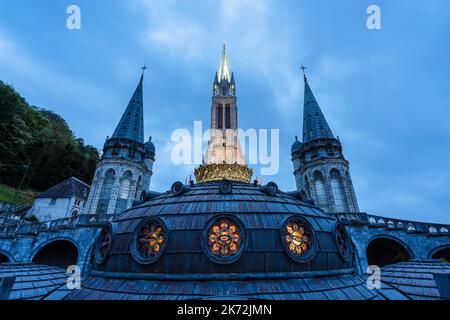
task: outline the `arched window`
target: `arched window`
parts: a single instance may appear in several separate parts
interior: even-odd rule
[[[100,215],[105,214],[107,214],[107,212],[110,200],[115,179],[115,170],[111,169],[107,171],[107,172],[104,179],[103,184],[100,195],[96,213]]]
[[[142,176],[139,176],[137,184],[134,198],[135,200],[139,200],[140,198],[140,196],[142,192]]]
[[[217,109],[217,127],[218,129],[222,129],[223,127],[223,107],[220,103]]]
[[[336,169],[332,169],[330,173],[330,180],[331,188],[334,198],[336,211],[339,212],[347,212],[348,210],[341,178],[338,171]]]
[[[317,194],[317,199],[318,201],[317,206],[323,210],[326,211],[330,211],[330,208],[328,198],[325,187],[325,183],[322,174],[318,171],[317,170],[314,174],[314,182]]]
[[[231,127],[231,109],[229,103],[225,109],[225,116],[226,114],[225,121],[226,119],[225,123],[225,127],[226,129],[230,129]]]
[[[126,171],[120,180],[120,184],[118,196],[114,213],[120,213],[126,210],[129,197],[130,197],[130,190],[131,186],[132,174],[130,171]]]
[[[305,174],[304,179],[304,189],[306,193],[306,194],[309,198],[311,194],[309,180],[308,178]]]

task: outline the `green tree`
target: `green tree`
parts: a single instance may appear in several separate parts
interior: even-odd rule
[[[57,114],[49,110],[31,106],[10,86],[0,81],[0,182],[16,187],[22,176],[24,164],[30,164],[29,173],[24,186],[40,191],[44,190],[72,176],[76,177],[88,183],[92,180],[98,158],[98,152],[96,148],[85,144],[83,139],[75,137],[65,120]]]

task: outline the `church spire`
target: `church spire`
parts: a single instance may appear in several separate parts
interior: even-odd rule
[[[226,96],[230,97],[234,97],[236,93],[235,82],[233,73],[231,70],[226,49],[226,45],[224,43],[223,47],[220,63],[218,71],[216,73],[214,82],[213,87],[213,95],[216,96],[226,97]]]
[[[304,73],[305,90],[304,91],[304,106],[303,129],[303,143],[306,143],[316,139],[327,138],[333,139],[334,137],[330,128],[310,87],[305,73],[306,68],[302,65],[302,69]]]
[[[218,81],[220,82],[225,79],[228,83],[231,83],[232,77],[232,73],[228,59],[226,48],[226,44],[224,42],[222,53],[220,65],[218,71]]]
[[[144,73],[147,67],[143,66],[143,72],[137,87],[122,117],[118,125],[113,134],[112,138],[120,138],[127,139],[138,142],[144,144],[143,113],[143,85]]]

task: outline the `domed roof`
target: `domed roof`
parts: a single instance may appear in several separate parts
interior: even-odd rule
[[[149,154],[154,155],[155,153],[155,146],[152,141],[152,137],[150,137],[148,141],[145,144],[145,149],[147,154]]]
[[[293,144],[291,148],[291,153],[297,152],[298,151],[302,148],[302,143],[299,141],[297,135],[295,138],[295,142]]]
[[[351,243],[345,231],[332,216],[284,192],[280,192],[274,182],[264,186],[253,184],[224,181],[219,182],[185,185],[179,182],[173,185],[172,190],[159,195],[152,195],[153,199],[116,216],[111,223],[104,226],[96,241],[93,252],[90,278],[82,283],[83,288],[69,295],[68,299],[77,299],[87,294],[93,294],[93,298],[111,297],[112,291],[123,299],[139,296],[143,299],[161,298],[168,299],[205,299],[217,297],[225,298],[296,299],[335,299],[340,296],[344,299],[350,298],[344,292],[351,287],[354,294],[350,299],[368,299],[376,296],[378,292],[367,290],[364,279],[355,273]]]

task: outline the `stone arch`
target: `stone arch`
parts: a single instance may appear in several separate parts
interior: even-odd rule
[[[379,235],[369,240],[366,249],[366,257],[369,265],[377,265],[380,267],[401,262],[404,262],[414,258],[413,254],[409,247],[402,241],[394,237],[387,235]]]
[[[40,245],[37,246],[30,260],[33,263],[46,265],[60,267],[66,269],[70,265],[76,265],[80,257],[81,252],[77,244],[73,239],[69,238],[61,237],[49,239],[47,241],[43,241]]]
[[[127,169],[123,174],[119,182],[119,190],[116,202],[114,213],[120,213],[126,210],[127,208],[128,199],[130,198],[131,188],[133,175],[131,171]]]
[[[450,262],[450,244],[446,245],[445,245],[437,247],[430,251],[429,255],[428,256],[429,259],[436,259],[443,260],[447,262]]]
[[[330,204],[328,198],[328,193],[327,195],[325,180],[323,174],[318,170],[313,173],[314,179],[314,185],[317,196],[317,206],[321,209],[325,211],[331,211]]]
[[[0,264],[3,263],[15,262],[14,261],[14,259],[12,255],[8,252],[0,249]]]
[[[338,212],[347,212],[348,210],[348,206],[344,190],[343,182],[341,173],[335,168],[334,168],[330,170],[330,181],[331,191],[333,195],[334,200],[335,210]]]
[[[114,169],[110,168],[106,172],[104,177],[102,186],[100,192],[96,213],[100,215],[106,215],[108,211],[108,207],[111,199],[113,188],[115,180],[115,173]]]

